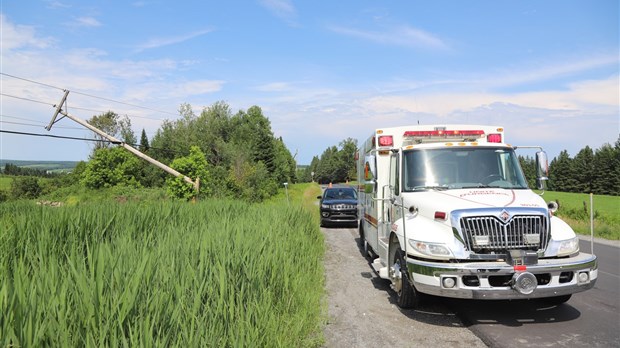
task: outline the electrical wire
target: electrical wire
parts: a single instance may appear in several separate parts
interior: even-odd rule
[[[93,139],[73,137],[55,135],[49,134],[45,134],[33,133],[13,131],[0,129],[0,133],[4,133],[20,135],[34,136],[43,137],[57,138],[62,139],[77,140],[97,142],[101,142],[117,144],[121,144],[121,142],[115,142],[107,140],[97,139]]]
[[[116,142],[108,140],[98,139],[93,139],[73,137],[53,135],[49,134],[45,134],[24,132],[6,130],[0,129],[0,133],[6,133],[10,134],[31,136],[46,137],[62,139],[73,140],[87,141],[105,143],[109,143],[117,145],[120,145],[124,142]],[[154,147],[149,146],[149,150],[150,149],[172,153],[185,154],[185,153],[180,151],[169,149]],[[136,148],[140,146],[140,144],[136,144],[126,143],[126,144]]]
[[[54,106],[54,104],[36,100],[28,98],[22,97],[20,97],[3,93],[0,93],[1,96],[4,96],[22,100],[38,103],[43,104],[50,106]]]
[[[172,115],[175,116],[179,116],[179,114],[166,111],[129,103],[112,99],[93,95],[77,91],[71,91],[71,93],[102,100],[119,104],[134,107],[159,113]],[[0,73],[1,75],[32,83],[64,91],[66,91],[66,89],[48,84],[28,79],[5,73]],[[23,98],[7,95],[8,96],[20,99],[24,99]],[[95,110],[88,110],[91,111],[100,112]],[[71,108],[78,109],[76,106]],[[38,102],[40,101],[30,100],[33,101]],[[138,116],[131,116],[134,117],[140,117]],[[147,117],[141,117],[144,118],[149,118]],[[54,104],[48,104],[53,105]]]
[[[2,118],[8,118],[20,120],[25,121],[35,122],[38,123],[44,127],[47,125],[47,124],[40,121],[31,119],[13,116],[2,114],[0,114],[0,122],[17,124],[21,124],[19,123],[2,120]],[[54,127],[57,128],[67,129],[78,130],[84,130],[84,128],[82,127],[59,126]],[[30,125],[28,124],[22,124],[25,125]]]
[[[0,73],[0,75],[1,75],[17,79],[28,82],[38,84],[44,86],[61,90],[63,90],[62,88],[44,83],[35,81],[20,77],[12,75],[5,73]]]

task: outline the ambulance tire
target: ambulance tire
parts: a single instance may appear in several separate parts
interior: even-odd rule
[[[359,243],[360,247],[364,247],[365,238],[364,233],[363,224],[361,223],[358,224],[359,239]]]
[[[397,293],[397,303],[400,308],[407,309],[412,309],[417,308],[420,304],[421,295],[410,282],[409,274],[406,270],[406,261],[404,255],[405,255],[400,246],[396,249],[395,258],[395,263],[399,265],[401,269],[405,268],[405,270],[401,272],[401,284],[400,289]]]

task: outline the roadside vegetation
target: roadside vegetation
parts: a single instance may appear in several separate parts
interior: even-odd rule
[[[122,202],[106,199],[71,206],[53,207],[35,205],[32,200],[0,203],[0,346],[222,346],[316,347],[322,345],[323,301],[323,241],[315,216],[301,205],[307,187],[293,187],[288,190],[289,198],[280,195],[261,205],[228,200],[204,200],[195,204],[163,198]]]

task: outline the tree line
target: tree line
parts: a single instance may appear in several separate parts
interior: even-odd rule
[[[613,146],[607,143],[602,145],[599,149],[594,150],[587,145],[572,158],[565,149],[549,163],[549,176],[548,189],[552,191],[579,193],[591,193],[605,195],[620,195],[620,136]],[[535,187],[536,172],[534,159],[526,157],[520,157],[521,164],[531,187]]]
[[[283,139],[274,136],[269,119],[264,115],[260,107],[255,106],[233,113],[225,102],[216,102],[196,115],[189,104],[180,105],[180,119],[164,121],[150,142],[143,130],[138,144],[129,119],[111,111],[94,116],[87,121],[104,132],[138,148],[149,156],[173,168],[194,180],[199,177],[200,183],[199,197],[224,197],[239,198],[249,201],[261,201],[275,194],[284,182],[294,182],[296,174],[296,166],[294,158],[284,144]],[[74,179],[68,181],[92,189],[108,188],[121,185],[138,188],[143,187],[165,187],[171,196],[186,199],[195,196],[193,186],[173,177],[122,148],[101,139],[95,145],[87,162],[80,162],[70,175]],[[23,183],[19,180],[14,186],[27,187],[38,193],[33,182]],[[22,192],[23,197],[32,197],[26,192]]]
[[[306,182],[333,183],[357,180],[355,154],[357,150],[357,140],[350,138],[341,141],[338,146],[328,146],[320,156],[314,156],[309,165],[299,169],[282,139],[274,136],[269,120],[257,105],[234,113],[225,102],[216,102],[196,115],[189,104],[182,104],[179,110],[180,119],[164,121],[150,142],[143,128],[139,141],[131,128],[130,120],[111,111],[90,118],[89,123],[128,144],[132,144],[146,154],[194,179],[200,178],[200,196],[241,198],[250,201],[261,201],[275,194],[285,182]],[[171,196],[187,199],[195,195],[191,186],[179,178],[175,178],[125,150],[102,139],[95,144],[88,162],[80,162],[71,174],[56,178],[51,186],[64,186],[78,183],[90,190],[121,185],[133,187],[166,187]],[[595,151],[587,145],[572,159],[566,149],[550,162],[548,189],[553,191],[620,195],[620,136],[614,145],[606,144]],[[11,196],[32,198],[51,189],[41,188],[37,181],[26,178],[50,175],[43,171],[6,164],[4,174],[17,176],[24,175],[24,179],[14,180]],[[534,159],[520,156],[519,160],[531,187],[535,187],[536,172]]]
[[[357,179],[355,155],[357,148],[357,139],[348,138],[340,142],[339,146],[330,146],[322,153],[320,157],[314,156],[309,166],[306,167],[298,172],[298,180],[301,182],[309,182],[313,181],[326,184],[329,183],[342,183]]]
[[[2,173],[6,175],[17,176],[27,176],[46,177],[51,178],[49,177],[54,177],[59,175],[58,173],[54,173],[49,171],[35,168],[21,167],[11,163],[6,163],[2,172]]]

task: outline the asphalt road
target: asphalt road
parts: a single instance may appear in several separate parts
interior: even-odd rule
[[[567,303],[557,306],[547,306],[539,301],[494,301],[448,300],[449,307],[464,323],[472,331],[486,344],[492,347],[620,347],[620,273],[620,250],[617,243],[594,243],[594,252],[598,258],[599,266],[598,279],[595,287],[585,292],[574,294]],[[590,242],[582,240],[580,246],[582,251],[590,252]]]
[[[331,321],[326,331],[327,347],[359,347],[383,345],[393,346],[440,347],[485,346],[502,348],[523,347],[620,347],[620,242],[599,240],[594,243],[594,253],[598,259],[598,279],[594,288],[582,293],[574,294],[568,302],[558,306],[549,306],[537,300],[523,301],[495,301],[463,300],[432,297],[418,310],[401,310],[395,304],[395,294],[390,290],[388,281],[380,279],[374,272],[368,260],[359,254],[357,229],[323,229],[328,247],[328,259],[326,263],[327,283],[332,294],[329,307]],[[581,250],[589,253],[591,249],[590,239],[583,238],[580,244]],[[466,328],[473,333],[478,341],[461,330]],[[338,261],[328,260],[333,252],[339,257]],[[372,324],[365,323],[361,318],[370,319]]]

